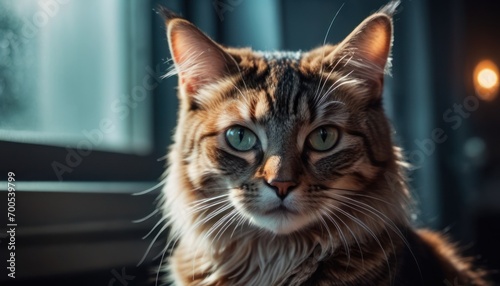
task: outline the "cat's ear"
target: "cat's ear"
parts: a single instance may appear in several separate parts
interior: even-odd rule
[[[380,96],[382,92],[384,74],[389,72],[391,63],[390,55],[393,38],[393,32],[392,17],[400,1],[393,1],[378,12],[367,18],[352,31],[341,43],[336,46],[330,46],[328,45],[312,51],[311,54],[322,58],[320,61],[326,71],[333,68],[338,70],[342,69],[353,77],[357,78],[370,85],[373,90],[369,93]]]
[[[220,79],[226,75],[231,74],[236,69],[234,59],[224,51],[224,49],[207,36],[191,23],[186,20],[181,18],[165,8],[160,7],[159,12],[164,17],[167,31],[168,42],[175,66],[176,72],[178,73],[181,92],[189,96],[193,96],[203,87]]]
[[[346,69],[351,69],[354,75],[375,84],[381,91],[384,74],[389,71],[390,65],[390,54],[392,43],[392,20],[386,13],[376,13],[366,19],[342,42],[338,45],[334,52],[335,60],[344,62]]]

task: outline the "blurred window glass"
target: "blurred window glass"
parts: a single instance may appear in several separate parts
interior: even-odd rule
[[[63,146],[76,146],[84,140],[93,144],[93,149],[140,153],[146,152],[152,147],[150,113],[151,104],[150,97],[155,81],[152,69],[148,65],[150,60],[149,5],[148,1],[96,0],[77,1],[71,0],[0,0],[0,140]]]

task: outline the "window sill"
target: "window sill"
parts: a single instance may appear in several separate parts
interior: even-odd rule
[[[158,197],[161,187],[142,195],[133,195],[154,186],[157,182],[139,183],[117,182],[16,182],[16,189],[16,266],[16,279],[41,279],[49,277],[71,275],[93,272],[109,273],[111,280],[113,270],[120,272],[124,266],[132,272],[145,253],[160,228],[146,238],[142,239],[154,226],[162,216],[159,212],[148,219],[138,223],[132,222],[144,218],[156,210]],[[150,263],[153,257],[163,249],[165,232],[158,239],[148,255],[143,266]],[[2,230],[0,257],[7,257],[7,248],[4,242],[6,231]],[[0,269],[0,282],[8,280],[5,266]],[[6,182],[0,187],[0,196],[5,197]]]

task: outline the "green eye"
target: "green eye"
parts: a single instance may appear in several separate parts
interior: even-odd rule
[[[251,149],[256,145],[257,139],[256,135],[248,129],[241,126],[236,126],[229,128],[226,132],[226,139],[230,146],[239,151],[247,151]]]
[[[339,137],[339,133],[336,127],[329,126],[321,126],[313,131],[309,134],[307,139],[310,147],[316,151],[326,151],[334,147],[337,142]]]

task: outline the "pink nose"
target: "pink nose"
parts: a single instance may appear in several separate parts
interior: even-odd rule
[[[269,186],[270,184],[275,189],[277,196],[281,198],[282,199],[284,199],[292,189],[294,187],[297,185],[295,182],[291,181],[285,181],[271,180],[271,182],[269,182]]]

